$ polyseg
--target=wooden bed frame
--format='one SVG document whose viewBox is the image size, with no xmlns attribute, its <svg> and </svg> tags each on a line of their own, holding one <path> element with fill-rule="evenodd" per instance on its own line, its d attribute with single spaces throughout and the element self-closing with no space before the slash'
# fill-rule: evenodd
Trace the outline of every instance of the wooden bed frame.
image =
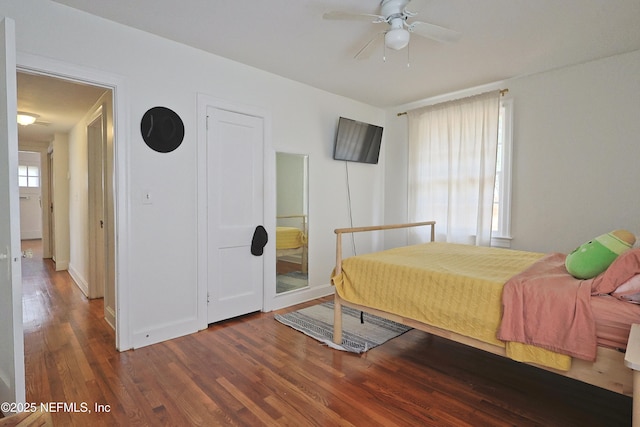
<svg viewBox="0 0 640 427">
<path fill-rule="evenodd" d="M 640 324 L 634 324 L 628 341 L 626 353 L 603 347 L 598 347 L 596 362 L 591 362 L 574 358 L 570 371 L 561 371 L 538 365 L 530 365 L 615 392 L 633 397 L 633 427 L 640 427 Z M 342 343 L 342 306 L 349 307 L 400 323 L 419 330 L 507 358 L 505 348 L 488 343 L 395 314 L 352 303 L 342 299 L 335 291 L 334 316 L 334 330 L 333 341 L 337 344 Z M 336 229 L 336 260 L 335 275 L 341 274 L 342 268 L 342 235 L 351 233 L 388 230 L 424 226 L 431 226 L 431 241 L 435 241 L 435 221 L 392 225 Z M 639 391 L 634 394 L 634 388 Z"/>
</svg>

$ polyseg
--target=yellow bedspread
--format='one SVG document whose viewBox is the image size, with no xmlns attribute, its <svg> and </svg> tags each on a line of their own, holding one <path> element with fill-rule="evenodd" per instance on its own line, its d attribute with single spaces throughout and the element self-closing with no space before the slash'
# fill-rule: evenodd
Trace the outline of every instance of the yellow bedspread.
<svg viewBox="0 0 640 427">
<path fill-rule="evenodd" d="M 522 271 L 545 254 L 447 243 L 432 242 L 424 244 L 404 247 L 348 258 L 343 261 L 341 274 L 331 278 L 339 295 L 347 301 L 406 317 L 492 344 L 505 347 L 505 343 L 496 338 L 501 316 L 501 297 L 503 285 L 509 278 Z M 507 344 L 507 355 L 517 360 L 536 363 L 558 369 L 567 370 L 570 366 L 570 357 L 530 346 Z"/>
<path fill-rule="evenodd" d="M 276 249 L 295 249 L 303 246 L 306 242 L 306 238 L 304 232 L 298 228 L 294 227 L 276 227 Z"/>
</svg>

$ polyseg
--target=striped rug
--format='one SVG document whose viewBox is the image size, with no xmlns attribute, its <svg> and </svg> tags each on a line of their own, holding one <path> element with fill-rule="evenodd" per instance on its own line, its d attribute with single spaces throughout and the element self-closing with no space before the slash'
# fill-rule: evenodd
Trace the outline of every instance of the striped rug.
<svg viewBox="0 0 640 427">
<path fill-rule="evenodd" d="M 301 332 L 335 349 L 357 353 L 362 353 L 404 333 L 412 328 L 367 313 L 363 315 L 364 324 L 360 319 L 361 312 L 347 307 L 343 307 L 343 337 L 341 346 L 333 343 L 333 302 L 326 302 L 282 315 L 277 314 L 274 316 L 276 320 Z"/>
</svg>

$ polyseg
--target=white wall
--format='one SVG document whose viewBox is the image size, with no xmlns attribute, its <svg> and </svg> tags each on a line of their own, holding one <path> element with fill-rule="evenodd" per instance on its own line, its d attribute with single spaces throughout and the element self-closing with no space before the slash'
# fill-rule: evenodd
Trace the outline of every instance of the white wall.
<svg viewBox="0 0 640 427">
<path fill-rule="evenodd" d="M 624 228 L 640 235 L 640 199 L 638 195 L 640 147 L 640 51 L 508 82 L 513 93 L 515 121 L 514 128 L 513 247 L 544 251 L 568 251 L 598 235 L 619 228 Z"/>
<path fill-rule="evenodd" d="M 69 272 L 85 295 L 89 295 L 88 224 L 88 189 L 87 185 L 88 169 L 88 156 L 86 119 L 76 124 L 69 134 L 68 152 L 69 160 L 69 179 L 68 183 L 69 189 L 69 244 L 70 258 Z"/>
<path fill-rule="evenodd" d="M 591 238 L 621 227 L 640 235 L 640 200 L 638 196 L 640 145 L 640 50 L 587 63 L 511 80 L 475 90 L 477 92 L 491 88 L 507 88 L 514 101 L 513 202 L 512 211 L 512 248 L 545 252 L 568 252 Z M 396 117 L 397 111 L 433 102 L 425 100 L 387 111 L 387 128 L 395 145 L 387 143 L 386 197 L 385 221 L 390 222 L 406 221 L 406 154 L 407 150 L 406 117 Z M 389 239 L 387 245 L 396 244 L 397 240 Z"/>
<path fill-rule="evenodd" d="M 124 197 L 126 218 L 119 219 L 128 232 L 119 234 L 119 246 L 128 257 L 118 276 L 122 317 L 128 323 L 119 329 L 127 336 L 151 335 L 151 339 L 140 342 L 124 342 L 125 347 L 142 345 L 194 331 L 200 326 L 197 322 L 197 244 L 196 98 L 199 93 L 236 103 L 255 106 L 269 112 L 272 120 L 272 150 L 309 154 L 310 212 L 310 284 L 312 288 L 327 286 L 334 261 L 334 229 L 348 225 L 344 164 L 332 160 L 331 155 L 338 117 L 343 116 L 378 124 L 384 124 L 384 112 L 379 109 L 325 92 L 246 66 L 44 0 L 11 0 L 0 3 L 0 14 L 16 19 L 17 48 L 20 52 L 117 76 L 123 83 L 117 96 L 122 104 L 116 105 L 126 122 L 119 124 L 123 134 L 115 141 L 116 149 L 128 163 L 115 165 L 128 192 Z M 185 123 L 184 143 L 172 153 L 162 154 L 150 150 L 144 143 L 139 132 L 140 119 L 146 110 L 155 106 L 165 106 L 177 112 Z M 355 220 L 359 224 L 377 223 L 382 219 L 383 164 L 350 166 Z M 152 191 L 153 205 L 143 205 L 141 195 L 146 190 Z M 300 300 L 312 294 L 299 293 Z"/>
</svg>

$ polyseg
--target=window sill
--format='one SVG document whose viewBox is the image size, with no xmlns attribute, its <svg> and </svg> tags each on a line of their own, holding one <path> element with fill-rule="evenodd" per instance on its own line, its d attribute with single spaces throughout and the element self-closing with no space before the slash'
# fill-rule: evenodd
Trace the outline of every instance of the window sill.
<svg viewBox="0 0 640 427">
<path fill-rule="evenodd" d="M 491 246 L 493 247 L 506 248 L 510 248 L 511 246 L 511 242 L 512 238 L 510 237 L 492 237 L 491 242 Z"/>
</svg>

